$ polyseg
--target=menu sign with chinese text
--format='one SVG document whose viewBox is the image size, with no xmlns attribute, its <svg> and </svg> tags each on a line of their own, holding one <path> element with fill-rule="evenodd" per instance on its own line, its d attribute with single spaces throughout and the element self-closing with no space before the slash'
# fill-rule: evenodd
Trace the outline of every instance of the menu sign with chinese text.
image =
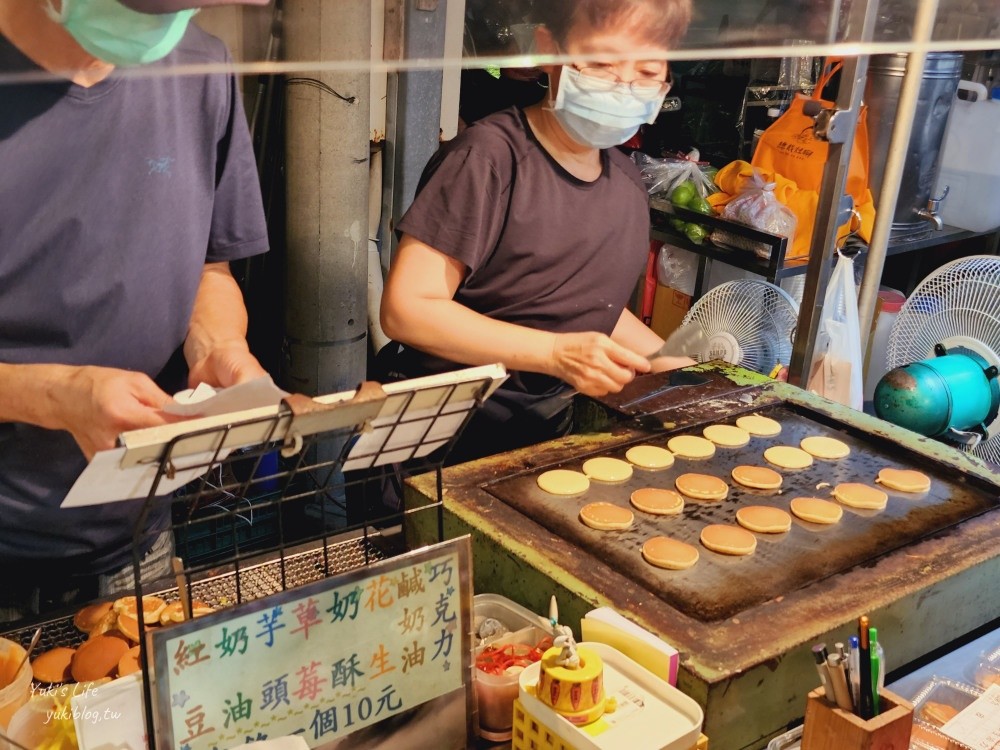
<svg viewBox="0 0 1000 750">
<path fill-rule="evenodd" d="M 469 671 L 469 614 L 471 609 L 468 538 L 444 543 L 226 610 L 153 633 L 157 714 L 157 746 L 186 750 L 219 750 L 249 741 L 289 735 L 300 735 L 314 748 L 462 688 Z"/>
</svg>

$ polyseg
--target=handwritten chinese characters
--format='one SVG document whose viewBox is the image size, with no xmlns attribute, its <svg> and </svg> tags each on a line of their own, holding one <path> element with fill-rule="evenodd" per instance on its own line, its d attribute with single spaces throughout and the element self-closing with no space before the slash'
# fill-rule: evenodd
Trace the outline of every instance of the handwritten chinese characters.
<svg viewBox="0 0 1000 750">
<path fill-rule="evenodd" d="M 172 746 L 180 750 L 211 750 L 255 739 L 300 734 L 312 748 L 463 687 L 462 634 L 470 629 L 460 621 L 469 606 L 462 606 L 458 550 L 445 544 L 435 553 L 378 563 L 347 579 L 333 578 L 222 613 L 209 626 L 195 622 L 157 634 L 156 656 L 168 659 L 168 694 L 159 698 L 171 706 Z"/>
</svg>

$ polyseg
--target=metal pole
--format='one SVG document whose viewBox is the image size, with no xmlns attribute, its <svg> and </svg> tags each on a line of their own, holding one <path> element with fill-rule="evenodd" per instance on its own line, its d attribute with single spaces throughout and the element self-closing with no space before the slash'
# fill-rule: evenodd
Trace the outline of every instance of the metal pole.
<svg viewBox="0 0 1000 750">
<path fill-rule="evenodd" d="M 397 171 L 400 167 L 397 151 L 400 111 L 400 73 L 389 71 L 386 82 L 385 129 L 383 141 L 383 173 L 379 235 L 381 239 L 380 260 L 384 274 L 388 274 L 392 254 L 396 244 L 394 224 L 403 215 L 395 209 Z M 383 57 L 384 61 L 399 61 L 403 59 L 405 42 L 404 23 L 407 14 L 405 0 L 385 0 L 384 17 Z"/>
<path fill-rule="evenodd" d="M 862 342 L 862 351 L 866 350 L 885 261 L 887 248 L 897 202 L 922 84 L 926 58 L 925 44 L 931 40 L 939 0 L 925 0 L 918 4 L 914 27 L 914 50 L 909 53 L 896 111 L 883 180 L 876 209 L 875 223 L 866 261 L 865 271 L 859 297 L 859 320 Z"/>
<path fill-rule="evenodd" d="M 789 382 L 804 388 L 808 381 L 825 295 L 832 269 L 831 251 L 837 240 L 838 229 L 849 217 L 851 207 L 844 203 L 846 181 L 850 160 L 851 148 L 863 94 L 868 65 L 868 55 L 861 55 L 844 59 L 835 111 L 820 114 L 830 146 L 822 181 L 818 204 L 820 208 L 814 227 L 809 259 L 789 373 Z M 857 4 L 852 4 L 852 11 L 863 14 L 859 43 L 866 44 L 873 38 L 879 0 L 870 0 L 859 9 Z"/>
<path fill-rule="evenodd" d="M 365 378 L 367 354 L 367 261 L 370 101 L 371 10 L 368 2 L 329 2 L 325 0 L 284 0 L 285 57 L 291 61 L 349 60 L 358 64 L 345 72 L 301 73 L 286 80 L 287 259 L 286 276 L 286 366 L 283 380 L 288 388 L 311 396 L 354 388 Z"/>
</svg>

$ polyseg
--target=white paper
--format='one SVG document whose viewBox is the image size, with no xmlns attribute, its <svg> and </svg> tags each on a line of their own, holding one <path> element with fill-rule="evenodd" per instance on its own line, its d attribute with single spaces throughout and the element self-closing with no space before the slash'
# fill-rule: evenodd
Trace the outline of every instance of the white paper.
<svg viewBox="0 0 1000 750">
<path fill-rule="evenodd" d="M 342 470 L 348 471 L 401 462 L 426 456 L 447 443 L 463 423 L 469 410 L 474 407 L 474 402 L 466 401 L 450 405 L 447 412 L 439 414 L 438 408 L 410 411 L 405 414 L 405 422 L 397 424 L 400 419 L 399 413 L 373 420 L 370 431 L 363 432 L 352 448 Z"/>
<path fill-rule="evenodd" d="M 145 733 L 144 708 L 141 679 L 138 672 L 95 688 L 89 688 L 71 699 L 71 705 L 79 750 L 146 750 L 147 746 Z"/>
<path fill-rule="evenodd" d="M 121 447 L 97 453 L 78 478 L 62 503 L 63 508 L 91 506 L 132 499 L 147 498 L 160 464 L 138 465 L 125 469 L 119 467 L 127 449 Z M 211 468 L 207 465 L 213 456 L 212 452 L 178 458 L 172 461 L 177 469 L 173 478 L 162 476 L 157 486 L 157 495 L 166 495 L 204 474 Z M 219 460 L 226 457 L 229 451 L 220 451 Z"/>
<path fill-rule="evenodd" d="M 97 453 L 70 490 L 60 507 L 81 507 L 147 497 L 157 473 L 158 463 L 120 469 L 120 463 L 127 449 L 117 448 Z M 288 394 L 276 387 L 269 375 L 228 388 L 217 390 L 203 383 L 193 390 L 182 391 L 175 396 L 175 402 L 164 407 L 165 412 L 187 417 L 212 416 L 267 406 L 275 406 Z M 173 478 L 161 477 L 157 490 L 158 495 L 168 494 L 207 472 L 213 453 L 206 453 L 174 459 L 173 464 L 177 470 Z M 228 455 L 228 451 L 221 451 L 219 457 L 220 461 Z"/>
<path fill-rule="evenodd" d="M 202 383 L 192 390 L 183 391 L 175 395 L 175 401 L 164 407 L 163 411 L 177 415 L 190 417 L 201 416 L 212 416 L 261 407 L 278 405 L 287 393 L 276 386 L 270 376 L 263 376 L 256 379 L 227 388 L 217 390 L 206 384 Z"/>
<path fill-rule="evenodd" d="M 993 684 L 979 698 L 942 726 L 941 731 L 947 736 L 964 744 L 975 750 L 997 750 L 1000 746 L 1000 685 Z"/>
</svg>

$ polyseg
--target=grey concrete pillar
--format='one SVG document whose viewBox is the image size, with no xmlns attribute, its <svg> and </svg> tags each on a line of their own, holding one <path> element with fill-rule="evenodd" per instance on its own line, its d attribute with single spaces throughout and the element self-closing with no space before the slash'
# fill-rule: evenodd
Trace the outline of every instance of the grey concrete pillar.
<svg viewBox="0 0 1000 750">
<path fill-rule="evenodd" d="M 287 233 L 286 300 L 286 357 L 282 379 L 286 388 L 312 396 L 355 388 L 365 378 L 367 343 L 367 270 L 369 147 L 371 13 L 368 0 L 284 0 L 285 58 L 290 61 L 347 60 L 358 63 L 345 72 L 305 72 L 289 75 L 286 93 Z"/>
</svg>

